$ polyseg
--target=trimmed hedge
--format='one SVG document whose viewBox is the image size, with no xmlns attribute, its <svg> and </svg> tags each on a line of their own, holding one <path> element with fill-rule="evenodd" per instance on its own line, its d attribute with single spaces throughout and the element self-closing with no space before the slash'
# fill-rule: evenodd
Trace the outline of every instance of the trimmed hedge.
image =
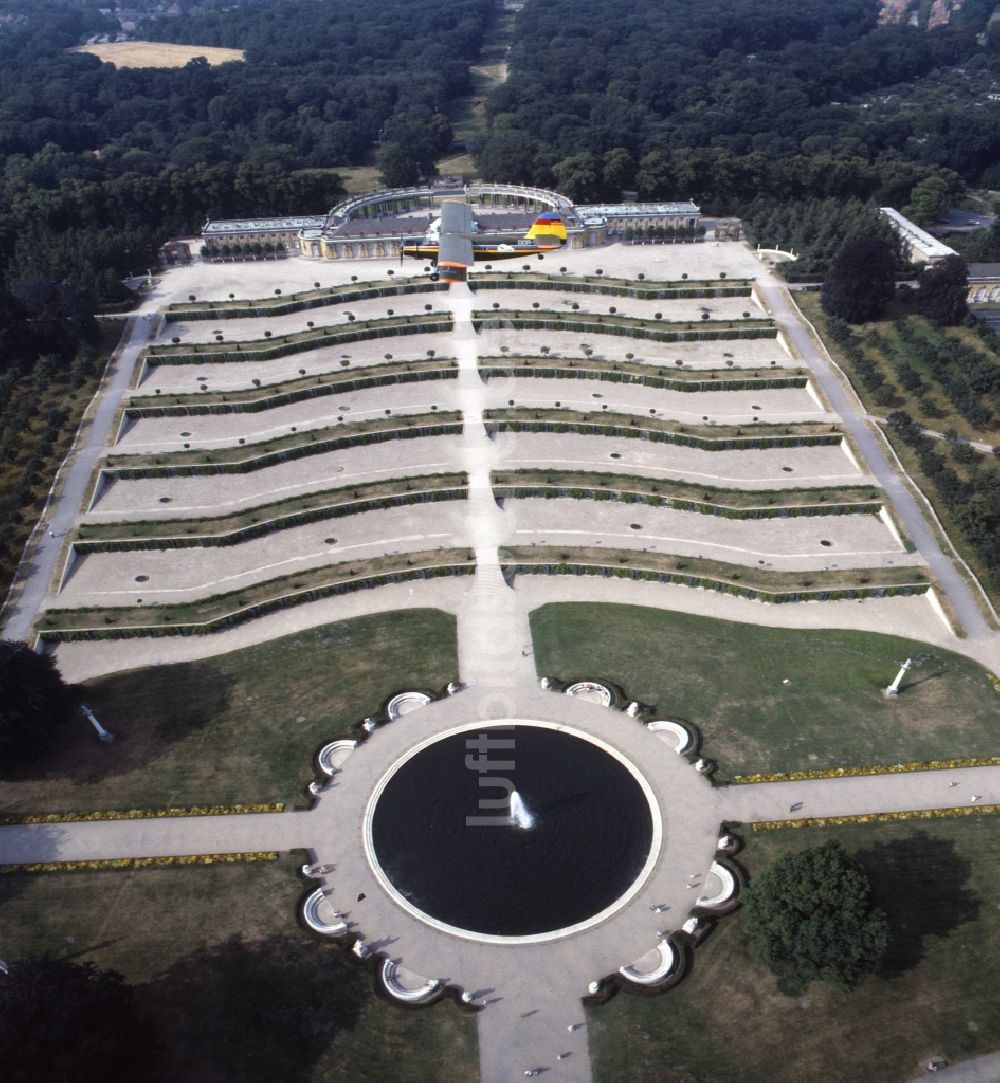
<svg viewBox="0 0 1000 1083">
<path fill-rule="evenodd" d="M 349 594 L 383 585 L 426 579 L 475 574 L 475 559 L 463 550 L 461 562 L 447 563 L 447 558 L 459 552 L 444 550 L 432 554 L 422 553 L 400 554 L 399 561 L 431 556 L 443 562 L 419 567 L 408 567 L 349 579 L 337 578 L 331 582 L 319 584 L 308 589 L 266 598 L 205 621 L 143 626 L 62 628 L 45 626 L 47 622 L 55 622 L 61 617 L 91 616 L 94 620 L 115 620 L 120 615 L 133 616 L 135 609 L 106 609 L 48 610 L 42 614 L 36 630 L 41 641 L 48 643 L 150 637 L 166 637 L 210 634 L 243 624 L 253 619 L 312 601 Z M 235 591 L 203 600 L 200 604 L 231 599 L 238 602 L 238 595 L 270 585 L 257 583 L 243 591 Z M 172 610 L 189 608 L 190 603 L 157 606 L 155 612 L 160 619 L 168 619 Z M 344 574 L 336 566 L 325 569 L 336 576 Z M 281 585 L 292 576 L 271 582 Z"/>
<path fill-rule="evenodd" d="M 373 423 L 364 421 L 352 430 L 350 425 L 306 431 L 291 437 L 283 436 L 253 446 L 234 449 L 249 455 L 245 459 L 213 461 L 211 455 L 220 453 L 198 451 L 170 453 L 135 466 L 123 465 L 121 460 L 147 460 L 149 456 L 117 456 L 107 460 L 101 471 L 109 477 L 125 479 L 195 476 L 226 473 L 247 473 L 283 462 L 328 452 L 404 439 L 462 433 L 461 414 L 450 412 L 438 414 L 407 415 Z M 200 455 L 202 462 L 190 461 Z M 345 435 L 323 435 L 340 432 Z M 374 424 L 383 428 L 369 428 Z"/>
<path fill-rule="evenodd" d="M 694 573 L 653 570 L 617 565 L 584 563 L 572 560 L 560 561 L 532 561 L 513 555 L 509 560 L 502 560 L 501 565 L 505 575 L 516 574 L 533 574 L 595 576 L 661 583 L 672 583 L 775 604 L 805 601 L 818 601 L 925 594 L 931 585 L 926 582 L 900 584 L 806 589 L 772 590 Z M 696 558 L 687 558 L 687 562 L 696 565 L 700 563 Z M 615 551 L 608 551 L 608 556 L 613 556 Z"/>
<path fill-rule="evenodd" d="M 790 426 L 751 426 L 751 435 L 742 436 L 742 429 L 720 426 L 712 430 L 721 435 L 709 436 L 684 431 L 685 426 L 660 420 L 652 422 L 610 413 L 598 415 L 599 420 L 560 420 L 559 415 L 570 412 L 551 409 L 532 410 L 533 417 L 522 416 L 530 411 L 511 410 L 484 410 L 484 422 L 487 433 L 492 434 L 500 431 L 569 433 L 643 439 L 656 443 L 669 443 L 709 451 L 839 445 L 843 439 L 841 431 L 825 432 L 774 433 L 775 427 L 787 430 Z"/>
<path fill-rule="evenodd" d="M 648 505 L 738 520 L 834 516 L 861 514 L 878 515 L 883 505 L 881 501 L 831 504 L 784 505 L 755 507 L 741 507 L 660 496 L 646 492 L 606 486 L 514 485 L 495 485 L 493 491 L 497 498 L 587 499 Z"/>
<path fill-rule="evenodd" d="M 245 301 L 194 302 L 172 303 L 163 311 L 166 322 L 178 322 L 184 320 L 209 320 L 279 316 L 311 309 L 384 297 L 443 291 L 448 288 L 448 283 L 426 280 L 409 280 L 396 283 L 365 282 L 349 286 L 303 291 L 282 297 L 249 299 Z"/>
<path fill-rule="evenodd" d="M 508 278 L 497 275 L 489 277 L 477 273 L 470 277 L 469 284 L 472 289 L 531 289 L 625 297 L 644 300 L 666 300 L 700 298 L 749 297 L 751 292 L 750 280 L 731 280 L 729 284 L 715 284 L 715 280 L 693 280 L 683 284 L 641 283 L 635 280 L 620 280 L 557 278 L 534 278 L 522 275 Z"/>
<path fill-rule="evenodd" d="M 762 338 L 777 338 L 777 327 L 769 320 L 746 321 L 742 324 L 738 321 L 650 321 L 615 315 L 604 316 L 582 315 L 549 311 L 531 313 L 518 310 L 475 310 L 472 314 L 472 322 L 477 333 L 485 329 L 540 330 L 603 335 L 669 342 L 679 341 L 728 340 Z"/>
<path fill-rule="evenodd" d="M 238 544 L 272 533 L 315 522 L 344 518 L 370 511 L 427 503 L 466 499 L 469 491 L 464 487 L 420 490 L 366 499 L 360 499 L 303 510 L 283 516 L 267 519 L 223 534 L 189 535 L 104 539 L 75 539 L 73 545 L 79 554 L 155 550 L 175 548 L 222 547 Z M 162 523 L 163 527 L 175 529 L 189 520 L 167 520 Z"/>
<path fill-rule="evenodd" d="M 150 368 L 161 365 L 210 364 L 270 360 L 334 345 L 368 339 L 430 333 L 448 333 L 454 328 L 451 313 L 432 313 L 427 315 L 399 317 L 317 328 L 272 339 L 259 339 L 231 344 L 217 343 L 164 345 L 151 347 L 144 352 L 143 359 Z"/>
<path fill-rule="evenodd" d="M 200 401 L 208 396 L 193 393 L 182 397 L 187 401 L 168 405 L 144 404 L 136 406 L 127 404 L 124 409 L 124 415 L 129 418 L 153 418 L 157 417 L 259 412 L 291 404 L 311 398 L 342 394 L 384 386 L 429 380 L 455 379 L 458 375 L 457 362 L 448 359 L 436 367 L 408 370 L 394 364 L 391 372 L 380 371 L 391 366 L 373 366 L 350 376 L 283 391 L 258 398 L 229 401 Z"/>
<path fill-rule="evenodd" d="M 803 388 L 808 384 L 807 376 L 785 375 L 752 376 L 743 374 L 744 370 L 737 374 L 693 372 L 667 375 L 650 372 L 648 365 L 631 365 L 619 362 L 597 363 L 592 360 L 570 366 L 564 361 L 549 365 L 506 363 L 501 359 L 481 359 L 479 371 L 483 378 L 508 377 L 579 379 L 592 379 L 616 383 L 641 384 L 650 388 L 686 392 L 756 390 Z"/>
<path fill-rule="evenodd" d="M 822 506 L 826 504 L 852 506 L 862 504 L 879 507 L 884 498 L 877 485 L 860 485 L 788 487 L 752 490 L 698 483 L 674 478 L 657 478 L 618 471 L 557 466 L 546 468 L 495 469 L 490 475 L 493 486 L 545 486 L 569 489 L 576 487 L 627 490 L 667 499 L 747 509 L 793 506 Z"/>
</svg>

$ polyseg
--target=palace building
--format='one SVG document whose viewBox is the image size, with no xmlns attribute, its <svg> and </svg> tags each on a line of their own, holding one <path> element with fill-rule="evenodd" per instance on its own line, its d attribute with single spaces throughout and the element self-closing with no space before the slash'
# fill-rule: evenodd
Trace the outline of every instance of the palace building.
<svg viewBox="0 0 1000 1083">
<path fill-rule="evenodd" d="M 474 206 L 481 240 L 506 243 L 520 238 L 539 212 L 556 211 L 566 224 L 568 247 L 580 248 L 607 243 L 609 238 L 629 228 L 671 227 L 698 230 L 701 209 L 694 202 L 575 206 L 567 196 L 546 189 L 506 184 L 472 184 L 452 183 L 371 192 L 346 198 L 324 215 L 263 219 L 207 221 L 202 230 L 203 254 L 206 258 L 239 259 L 298 256 L 319 260 L 382 258 L 398 256 L 404 243 L 422 237 L 446 200 L 460 199 Z"/>
</svg>

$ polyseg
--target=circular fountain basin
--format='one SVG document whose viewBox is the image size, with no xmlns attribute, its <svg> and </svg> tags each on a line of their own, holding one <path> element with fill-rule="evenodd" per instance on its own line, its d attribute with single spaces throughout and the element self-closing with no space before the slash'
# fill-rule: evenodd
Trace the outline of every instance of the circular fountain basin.
<svg viewBox="0 0 1000 1083">
<path fill-rule="evenodd" d="M 662 839 L 662 819 L 650 787 L 637 769 L 616 750 L 588 734 L 552 723 L 507 719 L 498 723 L 472 724 L 441 733 L 417 746 L 395 763 L 376 786 L 365 814 L 365 846 L 368 860 L 384 888 L 402 906 L 424 922 L 466 938 L 498 942 L 550 940 L 598 923 L 625 904 L 639 888 L 657 859 Z"/>
</svg>

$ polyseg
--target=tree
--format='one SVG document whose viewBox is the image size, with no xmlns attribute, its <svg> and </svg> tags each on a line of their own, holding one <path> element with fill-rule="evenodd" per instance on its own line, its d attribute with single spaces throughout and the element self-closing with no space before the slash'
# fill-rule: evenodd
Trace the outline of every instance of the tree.
<svg viewBox="0 0 1000 1083">
<path fill-rule="evenodd" d="M 612 198 L 620 198 L 622 190 L 629 187 L 635 176 L 636 168 L 632 156 L 626 148 L 616 147 L 608 151 L 604 156 L 602 164 L 602 177 L 605 193 Z"/>
<path fill-rule="evenodd" d="M 753 959 L 769 967 L 778 977 L 785 991 L 795 994 L 813 980 L 823 980 L 843 990 L 851 990 L 875 969 L 888 944 L 888 926 L 885 914 L 871 903 L 871 885 L 858 863 L 846 854 L 839 842 L 831 841 L 821 846 L 784 855 L 755 879 L 742 896 Z"/>
<path fill-rule="evenodd" d="M 34 652 L 25 643 L 9 640 L 0 640 L 0 775 L 9 767 L 37 758 L 47 749 L 56 728 L 68 718 L 73 708 L 73 701 L 69 688 L 65 685 L 52 657 Z"/>
<path fill-rule="evenodd" d="M 575 202 L 583 203 L 595 200 L 599 195 L 600 182 L 594 156 L 588 152 L 581 152 L 558 161 L 552 168 L 559 189 Z"/>
<path fill-rule="evenodd" d="M 675 184 L 675 180 L 670 160 L 667 154 L 658 150 L 653 150 L 642 158 L 636 182 L 640 195 L 645 198 L 663 198 L 669 193 Z"/>
<path fill-rule="evenodd" d="M 920 226 L 932 225 L 949 206 L 952 199 L 951 185 L 940 176 L 928 176 L 914 187 L 911 193 L 911 204 L 905 208 L 904 213 Z"/>
<path fill-rule="evenodd" d="M 381 147 L 376 156 L 376 161 L 383 183 L 390 188 L 403 188 L 418 184 L 421 179 L 419 164 L 401 145 L 389 141 Z"/>
<path fill-rule="evenodd" d="M 7 1083 L 69 1083 L 76 1081 L 143 1077 L 154 1050 L 152 1024 L 137 1017 L 133 990 L 116 971 L 99 969 L 91 963 L 77 964 L 62 960 L 33 959 L 10 964 L 9 973 L 0 976 L 0 1060 Z"/>
<path fill-rule="evenodd" d="M 822 286 L 822 306 L 825 313 L 853 323 L 864 322 L 878 317 L 894 294 L 895 255 L 892 245 L 880 238 L 858 238 L 845 241 L 833 261 Z"/>
<path fill-rule="evenodd" d="M 935 264 L 924 268 L 918 276 L 919 289 L 916 296 L 917 312 L 940 325 L 955 325 L 962 321 L 968 311 L 967 301 L 968 287 L 968 268 L 962 257 L 951 255 Z"/>
</svg>

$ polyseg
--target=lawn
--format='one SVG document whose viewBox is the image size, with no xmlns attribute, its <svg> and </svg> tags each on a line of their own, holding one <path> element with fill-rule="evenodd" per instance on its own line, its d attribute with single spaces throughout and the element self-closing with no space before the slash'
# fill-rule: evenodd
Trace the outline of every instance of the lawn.
<svg viewBox="0 0 1000 1083">
<path fill-rule="evenodd" d="M 331 624 L 202 661 L 152 667 L 98 678 L 79 687 L 81 698 L 120 739 L 112 746 L 101 745 L 86 722 L 76 718 L 62 728 L 49 757 L 0 782 L 0 809 L 7 812 L 30 813 L 272 801 L 296 802 L 313 776 L 313 754 L 326 741 L 358 734 L 353 727 L 399 689 L 442 690 L 458 673 L 454 617 L 437 610 L 408 610 Z"/>
<path fill-rule="evenodd" d="M 641 607 L 580 603 L 546 604 L 531 614 L 537 673 L 562 680 L 585 677 L 603 678 L 623 687 L 628 697 L 654 706 L 660 715 L 690 720 L 702 733 L 704 754 L 719 763 L 718 777 L 726 779 L 735 774 L 995 755 L 1000 700 L 985 669 L 960 655 L 906 639 L 863 632 L 775 629 Z M 887 702 L 881 694 L 907 656 L 916 660 L 897 700 Z"/>
<path fill-rule="evenodd" d="M 652 999 L 620 993 L 612 1002 L 588 1012 L 595 1080 L 718 1083 L 833 1083 L 862 1077 L 881 1083 L 912 1080 L 932 1055 L 954 1061 L 990 1052 L 1000 1045 L 1000 833 L 994 816 L 920 824 L 858 825 L 839 828 L 811 828 L 747 836 L 747 849 L 737 858 L 751 874 L 761 871 L 781 854 L 836 838 L 858 855 L 874 884 L 877 902 L 889 915 L 892 942 L 880 974 L 848 995 L 814 982 L 799 999 L 780 994 L 772 973 L 749 959 L 742 913 L 724 919 L 696 951 L 690 975 L 676 988 Z"/>
<path fill-rule="evenodd" d="M 0 923 L 4 930 L 4 959 L 42 953 L 119 970 L 135 986 L 140 1009 L 154 1020 L 161 1046 L 155 1059 L 140 1075 L 151 1083 L 253 1083 L 380 1080 L 389 1083 L 476 1079 L 478 1069 L 474 1019 L 448 1001 L 422 1011 L 404 1011 L 374 997 L 368 969 L 355 961 L 346 948 L 314 939 L 299 928 L 295 913 L 304 888 L 294 873 L 303 856 L 291 854 L 265 864 L 49 874 L 8 874 L 0 877 Z"/>
</svg>

